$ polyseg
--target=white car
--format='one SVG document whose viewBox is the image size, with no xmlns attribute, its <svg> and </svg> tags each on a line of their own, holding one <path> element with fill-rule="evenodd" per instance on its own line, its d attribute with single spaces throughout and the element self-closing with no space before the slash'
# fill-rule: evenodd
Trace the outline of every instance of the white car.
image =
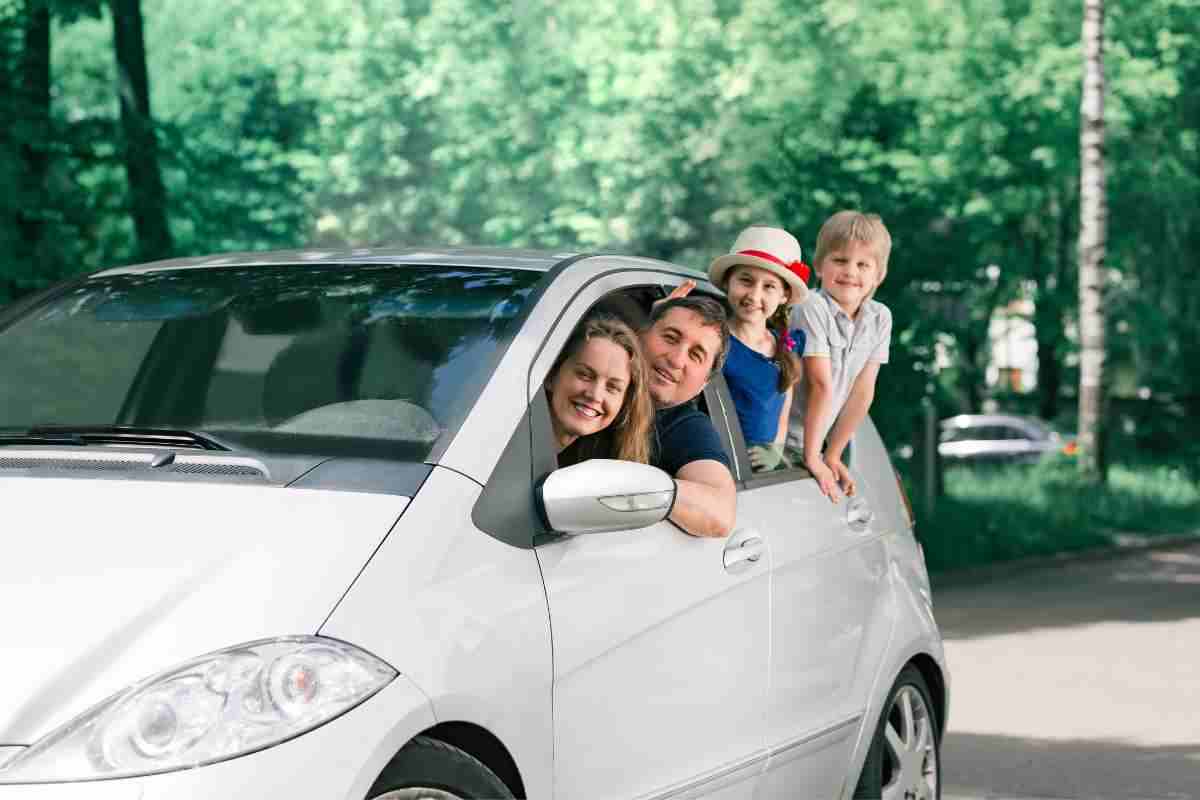
<svg viewBox="0 0 1200 800">
<path fill-rule="evenodd" d="M 1058 454 L 1075 456 L 1076 445 L 1073 439 L 1067 440 L 1043 421 L 1034 417 L 1005 414 L 962 414 L 942 420 L 938 449 L 940 456 L 949 463 L 977 464 L 988 463 L 1035 463 L 1046 456 Z"/>
<path fill-rule="evenodd" d="M 665 520 L 675 484 L 653 467 L 602 459 L 557 471 L 542 381 L 571 329 L 597 303 L 637 320 L 664 291 L 697 273 L 648 259 L 482 250 L 358 250 L 229 255 L 116 268 L 63 284 L 0 315 L 0 497 L 4 519 L 0 582 L 0 800 L 185 800 L 189 798 L 526 798 L 570 800 L 721 798 L 938 798 L 949 681 L 920 545 L 883 443 L 868 420 L 849 449 L 859 496 L 833 506 L 802 469 L 752 475 L 734 411 L 719 374 L 699 398 L 733 456 L 738 487 L 736 530 L 725 539 L 693 538 Z"/>
</svg>

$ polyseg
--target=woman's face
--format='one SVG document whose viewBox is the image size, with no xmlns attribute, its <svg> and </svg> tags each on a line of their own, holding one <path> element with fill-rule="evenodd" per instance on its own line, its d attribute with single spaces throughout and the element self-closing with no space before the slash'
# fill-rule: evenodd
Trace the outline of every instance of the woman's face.
<svg viewBox="0 0 1200 800">
<path fill-rule="evenodd" d="M 765 324 L 780 306 L 788 300 L 788 291 L 783 281 L 776 274 L 764 269 L 744 265 L 732 268 L 727 283 L 727 295 L 734 313 L 739 321 L 758 324 Z"/>
<path fill-rule="evenodd" d="M 547 383 L 553 425 L 561 448 L 578 437 L 597 432 L 609 426 L 619 413 L 630 385 L 630 357 L 623 348 L 609 339 L 595 337 L 587 340 L 577 352 L 567 357 Z"/>
</svg>

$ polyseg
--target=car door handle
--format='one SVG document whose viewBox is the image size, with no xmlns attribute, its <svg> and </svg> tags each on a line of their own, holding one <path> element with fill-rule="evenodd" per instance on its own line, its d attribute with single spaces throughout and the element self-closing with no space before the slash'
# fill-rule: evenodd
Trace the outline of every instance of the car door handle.
<svg viewBox="0 0 1200 800">
<path fill-rule="evenodd" d="M 764 546 L 763 539 L 757 534 L 740 535 L 736 531 L 723 551 L 723 564 L 726 570 L 732 573 L 743 571 L 750 568 L 762 558 Z"/>
<path fill-rule="evenodd" d="M 853 531 L 859 533 L 867 531 L 874 518 L 874 514 L 866 500 L 860 496 L 851 499 L 846 508 L 846 521 L 849 528 Z"/>
</svg>

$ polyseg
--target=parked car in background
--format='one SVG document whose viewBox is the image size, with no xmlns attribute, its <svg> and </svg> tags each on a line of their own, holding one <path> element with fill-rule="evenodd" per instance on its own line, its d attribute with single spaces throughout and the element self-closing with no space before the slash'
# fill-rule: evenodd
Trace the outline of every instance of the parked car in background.
<svg viewBox="0 0 1200 800">
<path fill-rule="evenodd" d="M 597 305 L 643 322 L 654 300 L 696 273 L 648 258 L 504 251 L 371 249 L 227 255 L 116 268 L 74 280 L 0 314 L 0 491 L 4 516 L 0 587 L 4 634 L 0 689 L 0 800 L 312 800 L 720 798 L 938 798 L 949 688 L 924 559 L 902 491 L 874 425 L 864 421 L 848 450 L 859 495 L 834 506 L 801 468 L 755 474 L 719 371 L 700 397 L 731 457 L 738 489 L 736 527 L 728 538 L 693 538 L 666 520 L 677 486 L 666 473 L 648 465 L 600 459 L 558 469 L 544 382 L 569 333 Z M 701 279 L 696 293 L 714 295 L 717 288 Z"/>
<path fill-rule="evenodd" d="M 1074 440 L 1065 438 L 1043 421 L 1034 417 L 1002 414 L 964 414 L 942 420 L 938 451 L 943 460 L 952 463 L 1033 463 L 1048 455 L 1057 454 L 1074 455 L 1076 447 Z"/>
</svg>

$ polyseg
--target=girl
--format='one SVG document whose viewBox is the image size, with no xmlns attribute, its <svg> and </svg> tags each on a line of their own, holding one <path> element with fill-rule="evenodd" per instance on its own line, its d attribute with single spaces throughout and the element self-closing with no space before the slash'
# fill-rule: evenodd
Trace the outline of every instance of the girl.
<svg viewBox="0 0 1200 800">
<path fill-rule="evenodd" d="M 546 379 L 545 386 L 560 467 L 591 458 L 610 458 L 649 463 L 649 430 L 653 419 L 653 408 L 646 382 L 644 361 L 638 338 L 629 326 L 614 316 L 596 313 L 584 319 L 572 333 Z"/>
<path fill-rule="evenodd" d="M 788 332 L 788 306 L 805 301 L 809 268 L 801 262 L 801 249 L 795 238 L 780 228 L 755 226 L 745 229 L 735 241 L 731 252 L 714 260 L 708 271 L 712 282 L 725 290 L 733 313 L 728 326 L 732 335 L 729 353 L 723 371 L 734 402 L 755 472 L 789 467 L 784 452 L 793 387 L 802 378 L 802 368 L 798 353 L 803 353 L 803 332 Z"/>
</svg>

